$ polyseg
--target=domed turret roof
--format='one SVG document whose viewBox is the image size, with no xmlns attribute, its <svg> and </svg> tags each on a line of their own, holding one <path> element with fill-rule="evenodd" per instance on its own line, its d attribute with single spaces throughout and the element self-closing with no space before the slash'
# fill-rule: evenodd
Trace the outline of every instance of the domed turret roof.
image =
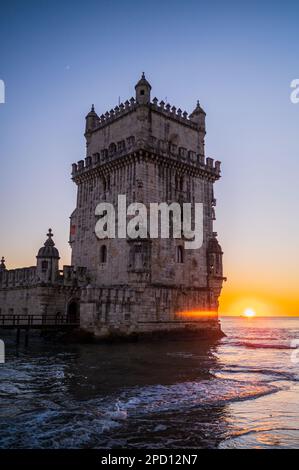
<svg viewBox="0 0 299 470">
<path fill-rule="evenodd" d="M 47 240 L 45 241 L 44 246 L 39 249 L 38 253 L 37 258 L 54 258 L 59 259 L 59 253 L 52 238 L 53 236 L 52 229 L 49 229 L 47 236 L 48 236 Z"/>
<path fill-rule="evenodd" d="M 197 104 L 195 108 L 190 115 L 190 117 L 194 115 L 202 114 L 206 115 L 205 111 L 203 109 L 200 105 L 199 101 L 197 101 Z"/>
<path fill-rule="evenodd" d="M 86 114 L 86 118 L 92 116 L 92 117 L 97 116 L 97 113 L 95 112 L 95 108 L 94 104 L 92 104 L 91 109 L 87 115 Z"/>
<path fill-rule="evenodd" d="M 143 71 L 141 79 L 139 80 L 135 86 L 135 89 L 140 86 L 145 86 L 150 88 L 151 90 L 151 86 L 150 83 L 146 80 L 144 72 Z"/>
<path fill-rule="evenodd" d="M 220 245 L 216 237 L 217 237 L 217 233 L 215 232 L 213 232 L 213 236 L 210 239 L 208 243 L 208 252 L 213 253 L 221 253 L 222 255 L 222 250 Z"/>
</svg>

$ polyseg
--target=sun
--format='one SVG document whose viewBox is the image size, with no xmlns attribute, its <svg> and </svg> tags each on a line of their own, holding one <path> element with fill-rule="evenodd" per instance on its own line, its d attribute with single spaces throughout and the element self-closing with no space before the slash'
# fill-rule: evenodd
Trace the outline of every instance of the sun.
<svg viewBox="0 0 299 470">
<path fill-rule="evenodd" d="M 256 312 L 252 309 L 250 308 L 248 308 L 244 310 L 243 315 L 244 317 L 251 318 L 256 316 Z"/>
</svg>

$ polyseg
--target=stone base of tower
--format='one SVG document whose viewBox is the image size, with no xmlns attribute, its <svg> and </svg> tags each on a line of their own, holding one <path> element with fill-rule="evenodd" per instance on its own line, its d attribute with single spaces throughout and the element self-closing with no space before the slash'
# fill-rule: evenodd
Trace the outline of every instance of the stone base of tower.
<svg viewBox="0 0 299 470">
<path fill-rule="evenodd" d="M 162 322 L 153 323 L 147 322 L 138 324 L 138 332 L 140 337 L 159 337 L 188 338 L 194 337 L 199 338 L 220 338 L 224 336 L 224 333 L 222 332 L 219 320 L 196 321 L 182 322 L 184 321 Z"/>
<path fill-rule="evenodd" d="M 223 336 L 217 312 L 217 298 L 215 290 L 204 288 L 183 289 L 175 287 L 146 285 L 135 288 L 123 286 L 113 287 L 89 288 L 82 291 L 80 302 L 80 325 L 82 330 L 92 334 L 94 338 L 103 339 L 155 337 L 170 337 L 185 338 L 189 337 L 206 338 L 219 338 Z"/>
<path fill-rule="evenodd" d="M 116 340 L 135 341 L 141 339 L 149 339 L 153 340 L 157 339 L 187 339 L 216 340 L 225 336 L 221 329 L 219 321 L 210 321 L 203 322 L 171 322 L 143 323 L 129 326 L 123 325 L 119 325 L 115 327 L 111 325 L 101 326 L 96 326 L 93 328 L 81 329 L 81 333 L 82 338 L 86 338 L 88 334 L 89 340 L 95 340 L 112 341 Z M 77 334 L 78 339 L 81 334 Z"/>
</svg>

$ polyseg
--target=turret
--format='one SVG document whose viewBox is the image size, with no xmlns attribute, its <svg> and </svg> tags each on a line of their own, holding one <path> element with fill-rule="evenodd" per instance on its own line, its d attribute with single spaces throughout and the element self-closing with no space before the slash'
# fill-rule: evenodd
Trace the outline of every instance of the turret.
<svg viewBox="0 0 299 470">
<path fill-rule="evenodd" d="M 209 277 L 223 277 L 222 258 L 223 253 L 220 245 L 217 239 L 217 233 L 213 231 L 213 234 L 208 243 L 207 253 L 208 269 L 208 273 Z"/>
<path fill-rule="evenodd" d="M 37 275 L 41 282 L 46 283 L 54 283 L 57 279 L 59 272 L 59 261 L 60 257 L 57 249 L 53 240 L 52 241 L 53 234 L 51 229 L 49 229 L 47 236 L 48 237 L 44 244 L 44 246 L 39 249 L 37 257 Z"/>
<path fill-rule="evenodd" d="M 144 72 L 143 72 L 141 78 L 135 86 L 136 94 L 136 100 L 137 104 L 149 104 L 151 100 L 150 94 L 151 92 L 151 87 L 150 83 L 146 80 Z"/>
<path fill-rule="evenodd" d="M 200 159 L 204 158 L 205 151 L 204 147 L 205 143 L 205 137 L 206 131 L 205 120 L 206 114 L 204 110 L 203 110 L 200 105 L 198 100 L 197 105 L 193 111 L 189 116 L 190 121 L 194 122 L 197 126 L 199 135 L 198 149 L 199 157 Z"/>
<path fill-rule="evenodd" d="M 199 101 L 197 101 L 197 103 L 196 107 L 193 111 L 189 116 L 189 119 L 197 124 L 201 131 L 203 131 L 205 134 L 205 120 L 206 114 L 204 110 L 201 107 L 199 103 Z"/>
<path fill-rule="evenodd" d="M 3 278 L 3 276 L 6 270 L 5 260 L 3 256 L 0 262 L 0 286 Z"/>
<path fill-rule="evenodd" d="M 0 272 L 2 272 L 6 270 L 5 260 L 4 257 L 2 257 L 0 263 Z"/>
<path fill-rule="evenodd" d="M 91 111 L 87 114 L 86 118 L 86 122 L 85 133 L 87 133 L 93 130 L 96 126 L 99 120 L 99 118 L 96 112 L 95 111 L 94 105 L 92 103 Z"/>
</svg>

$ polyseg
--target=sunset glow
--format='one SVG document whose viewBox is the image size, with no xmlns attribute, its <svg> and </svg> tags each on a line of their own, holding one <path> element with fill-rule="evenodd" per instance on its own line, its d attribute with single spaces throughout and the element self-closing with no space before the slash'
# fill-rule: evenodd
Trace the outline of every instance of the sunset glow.
<svg viewBox="0 0 299 470">
<path fill-rule="evenodd" d="M 290 290 L 273 291 L 273 289 L 264 289 L 253 284 L 251 289 L 242 285 L 230 285 L 226 283 L 220 298 L 219 315 L 222 316 L 242 316 L 245 310 L 249 308 L 255 312 L 256 317 L 291 316 L 298 316 L 298 301 L 297 294 L 295 294 Z"/>
<path fill-rule="evenodd" d="M 214 311 L 209 311 L 195 310 L 192 310 L 188 311 L 183 311 L 178 313 L 178 315 L 182 317 L 182 319 L 190 319 L 190 320 L 199 318 L 210 317 L 208 318 L 217 316 L 217 313 Z"/>
<path fill-rule="evenodd" d="M 249 318 L 255 317 L 256 316 L 256 312 L 253 310 L 249 308 L 248 308 L 243 312 L 243 316 Z"/>
</svg>

